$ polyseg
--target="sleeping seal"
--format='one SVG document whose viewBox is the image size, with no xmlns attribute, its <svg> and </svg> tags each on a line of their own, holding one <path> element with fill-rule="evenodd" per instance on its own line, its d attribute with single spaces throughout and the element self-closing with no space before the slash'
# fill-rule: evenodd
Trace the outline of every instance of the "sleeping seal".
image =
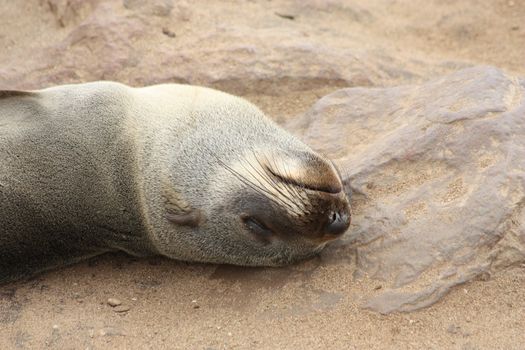
<svg viewBox="0 0 525 350">
<path fill-rule="evenodd" d="M 173 84 L 136 88 L 113 82 L 96 82 L 84 84 L 60 86 L 36 91 L 0 91 L 0 282 L 10 281 L 106 252 L 120 250 L 136 256 L 161 255 L 178 260 L 257 266 L 275 266 L 290 263 L 317 253 L 330 241 L 344 233 L 350 225 L 350 206 L 339 175 L 333 164 L 265 117 L 259 109 L 243 99 L 207 88 Z"/>
</svg>

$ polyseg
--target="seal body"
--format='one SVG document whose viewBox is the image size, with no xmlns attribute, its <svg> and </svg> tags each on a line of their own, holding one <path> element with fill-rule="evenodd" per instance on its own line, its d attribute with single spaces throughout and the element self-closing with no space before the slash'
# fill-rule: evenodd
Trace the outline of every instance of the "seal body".
<svg viewBox="0 0 525 350">
<path fill-rule="evenodd" d="M 5 282 L 106 252 L 120 250 L 136 256 L 161 255 L 181 260 L 249 265 L 282 265 L 314 254 L 347 229 L 350 220 L 349 205 L 336 170 L 331 163 L 270 121 L 253 105 L 242 99 L 207 88 L 173 84 L 134 88 L 110 81 L 60 86 L 38 91 L 0 91 L 0 282 Z"/>
</svg>

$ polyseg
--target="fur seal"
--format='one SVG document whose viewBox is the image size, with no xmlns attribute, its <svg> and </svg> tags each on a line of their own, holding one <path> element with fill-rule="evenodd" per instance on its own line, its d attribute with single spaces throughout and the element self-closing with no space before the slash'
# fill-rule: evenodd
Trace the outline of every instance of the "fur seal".
<svg viewBox="0 0 525 350">
<path fill-rule="evenodd" d="M 168 84 L 134 88 L 112 81 L 59 86 L 35 91 L 0 91 L 0 282 L 10 281 L 106 252 L 120 250 L 136 256 L 162 255 L 178 260 L 257 266 L 278 266 L 308 257 L 320 251 L 327 242 L 342 235 L 350 225 L 350 206 L 339 175 L 333 164 L 272 122 L 256 107 L 243 99 L 208 88 L 185 85 Z"/>
</svg>

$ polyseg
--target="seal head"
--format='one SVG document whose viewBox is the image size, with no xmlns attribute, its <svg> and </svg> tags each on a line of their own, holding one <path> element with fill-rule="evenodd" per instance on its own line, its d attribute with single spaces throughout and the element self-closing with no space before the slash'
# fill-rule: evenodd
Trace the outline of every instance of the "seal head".
<svg viewBox="0 0 525 350">
<path fill-rule="evenodd" d="M 228 170 L 243 183 L 235 189 L 233 198 L 226 206 L 227 211 L 236 214 L 242 222 L 240 235 L 248 238 L 248 242 L 252 243 L 253 256 L 258 256 L 257 250 L 272 264 L 281 265 L 314 254 L 322 249 L 328 241 L 336 239 L 346 231 L 350 224 L 350 206 L 337 171 L 329 161 L 311 152 L 290 152 L 273 150 L 244 157 L 235 167 Z"/>
<path fill-rule="evenodd" d="M 192 209 L 181 215 L 170 213 L 166 216 L 174 225 L 190 227 L 200 237 L 207 261 L 224 262 L 241 265 L 282 265 L 306 258 L 319 252 L 328 242 L 338 238 L 348 229 L 351 219 L 350 206 L 337 171 L 331 162 L 313 153 L 304 152 L 274 151 L 255 151 L 245 155 L 231 165 L 220 161 L 221 169 L 216 177 L 222 181 L 214 181 L 213 192 L 221 195 L 222 201 L 211 201 L 202 209 Z M 207 245 L 207 238 L 213 238 L 213 243 Z"/>
<path fill-rule="evenodd" d="M 170 223 L 167 227 L 154 229 L 156 244 L 162 254 L 176 259 L 255 266 L 274 266 L 287 264 L 316 254 L 329 242 L 339 237 L 348 229 L 351 220 L 350 205 L 339 174 L 332 162 L 316 152 L 276 125 L 254 106 L 244 100 L 225 94 L 221 95 L 220 106 L 214 106 L 212 100 L 201 93 L 206 103 L 200 101 L 192 111 L 192 121 L 200 126 L 199 133 L 184 138 L 188 143 L 178 146 L 171 145 L 172 154 L 167 156 L 171 164 L 171 170 L 167 173 L 168 180 L 163 184 L 167 213 L 164 218 Z M 181 181 L 180 173 L 195 175 Z M 192 137 L 199 138 L 188 141 Z M 177 153 L 178 148 L 183 154 Z"/>
</svg>

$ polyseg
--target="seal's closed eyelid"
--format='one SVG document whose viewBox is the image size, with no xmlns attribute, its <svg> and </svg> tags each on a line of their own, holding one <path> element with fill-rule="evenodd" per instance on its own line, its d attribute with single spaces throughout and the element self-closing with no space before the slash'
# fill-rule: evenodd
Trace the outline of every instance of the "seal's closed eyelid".
<svg viewBox="0 0 525 350">
<path fill-rule="evenodd" d="M 261 240 L 266 241 L 274 235 L 274 232 L 262 221 L 252 216 L 247 215 L 243 215 L 242 220 L 248 229 L 257 236 L 257 238 Z"/>
</svg>

